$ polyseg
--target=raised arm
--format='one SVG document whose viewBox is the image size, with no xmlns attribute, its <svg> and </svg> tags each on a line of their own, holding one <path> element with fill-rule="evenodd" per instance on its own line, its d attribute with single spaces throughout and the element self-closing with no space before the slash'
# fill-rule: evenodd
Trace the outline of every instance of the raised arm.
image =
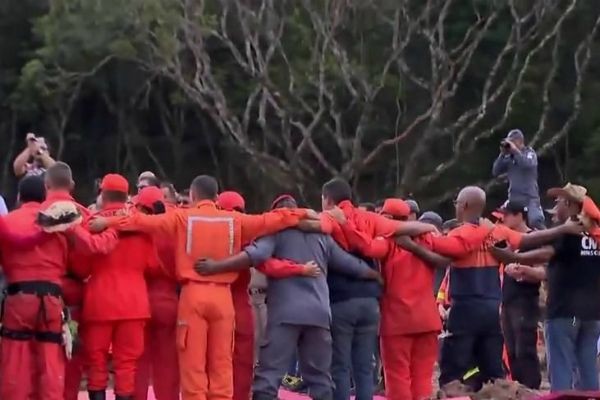
<svg viewBox="0 0 600 400">
<path fill-rule="evenodd" d="M 248 243 L 260 237 L 264 236 L 271 235 L 285 229 L 297 226 L 300 221 L 306 218 L 308 214 L 308 210 L 304 209 L 278 209 L 258 215 L 240 214 L 242 241 L 244 243 Z"/>
<path fill-rule="evenodd" d="M 93 234 L 88 231 L 80 225 L 77 225 L 64 233 L 73 244 L 76 251 L 83 255 L 103 254 L 107 254 L 115 249 L 119 241 L 117 232 L 113 229 L 109 229 L 101 233 Z"/>
<path fill-rule="evenodd" d="M 548 229 L 536 231 L 523 235 L 517 247 L 513 247 L 525 250 L 538 247 L 549 243 L 566 234 L 580 234 L 584 229 L 583 225 L 579 222 L 570 220 L 564 224 Z"/>
<path fill-rule="evenodd" d="M 486 226 L 477 226 L 465 225 L 458 229 L 455 229 L 449 236 L 431 236 L 431 250 L 443 256 L 453 259 L 463 258 L 481 246 L 494 228 Z"/>
<path fill-rule="evenodd" d="M 227 272 L 235 272 L 250 268 L 252 266 L 256 266 L 262 264 L 272 256 L 275 248 L 275 238 L 271 236 L 267 236 L 260 239 L 248 246 L 241 252 L 235 255 L 222 260 L 209 260 L 205 259 L 196 261 L 195 266 L 195 270 L 201 275 L 210 275 Z"/>
<path fill-rule="evenodd" d="M 492 173 L 494 177 L 497 177 L 508 172 L 508 167 L 512 161 L 510 155 L 502 154 L 500 154 L 493 164 Z"/>
<path fill-rule="evenodd" d="M 441 255 L 436 252 L 429 249 L 427 245 L 422 245 L 415 241 L 414 241 L 409 237 L 404 236 L 402 237 L 397 237 L 395 240 L 398 245 L 405 250 L 410 252 L 425 262 L 429 265 L 434 268 L 445 268 L 451 263 L 452 259 Z"/>
<path fill-rule="evenodd" d="M 15 159 L 13 163 L 13 169 L 16 177 L 21 177 L 26 174 L 27 170 L 27 163 L 31 154 L 29 147 L 26 147 Z"/>
<path fill-rule="evenodd" d="M 524 151 L 515 151 L 513 154 L 513 158 L 515 162 L 519 167 L 526 168 L 536 168 L 538 163 L 536 154 L 532 149 L 528 149 Z"/>
<path fill-rule="evenodd" d="M 307 276 L 307 269 L 305 265 L 299 264 L 293 261 L 285 259 L 270 258 L 262 264 L 257 265 L 256 269 L 270 278 L 281 279 L 297 276 Z"/>
<path fill-rule="evenodd" d="M 363 233 L 358 230 L 352 221 L 347 221 L 340 225 L 344 234 L 352 249 L 356 249 L 360 253 L 366 257 L 374 258 L 380 260 L 385 258 L 389 252 L 390 243 L 388 239 L 380 237 L 374 239 Z"/>
<path fill-rule="evenodd" d="M 137 231 L 152 234 L 157 234 L 162 235 L 175 236 L 178 222 L 184 217 L 177 211 L 155 215 L 148 215 L 136 212 L 129 216 L 115 217 L 99 217 L 93 218 L 90 222 L 90 229 L 95 232 L 101 231 L 108 227 L 112 227 L 120 231 Z"/>
<path fill-rule="evenodd" d="M 385 237 L 389 237 L 397 235 L 402 236 L 402 235 L 409 236 L 418 236 L 429 232 L 433 232 L 437 229 L 432 225 L 416 221 L 400 221 L 389 219 L 381 215 L 372 213 L 372 216 L 375 227 L 374 237 L 380 236 Z"/>
</svg>

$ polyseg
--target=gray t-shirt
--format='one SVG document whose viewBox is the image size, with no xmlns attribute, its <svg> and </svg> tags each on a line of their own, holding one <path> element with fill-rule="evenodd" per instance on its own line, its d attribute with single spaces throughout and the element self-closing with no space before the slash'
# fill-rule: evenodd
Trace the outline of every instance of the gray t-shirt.
<svg viewBox="0 0 600 400">
<path fill-rule="evenodd" d="M 318 278 L 298 276 L 281 279 L 268 279 L 267 297 L 268 301 L 268 322 L 276 324 L 285 323 L 290 324 L 315 326 L 329 329 L 331 317 L 327 279 L 328 267 L 358 278 L 371 269 L 368 264 L 344 251 L 330 236 L 317 233 L 306 233 L 296 229 L 288 229 L 273 235 L 259 239 L 244 249 L 255 267 L 272 257 L 289 260 L 302 264 L 313 261 L 319 266 L 322 272 Z"/>
<path fill-rule="evenodd" d="M 538 175 L 538 167 L 537 156 L 534 150 L 529 147 L 525 147 L 520 153 L 506 155 L 502 154 L 494 161 L 492 172 L 495 177 L 499 176 L 503 174 L 507 174 L 509 183 L 508 197 L 510 201 L 521 201 L 527 204 L 533 200 L 539 200 Z"/>
</svg>

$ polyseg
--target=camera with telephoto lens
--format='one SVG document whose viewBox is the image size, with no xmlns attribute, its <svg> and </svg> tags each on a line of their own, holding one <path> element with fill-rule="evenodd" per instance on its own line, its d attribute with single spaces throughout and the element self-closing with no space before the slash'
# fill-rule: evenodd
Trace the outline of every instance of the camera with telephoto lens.
<svg viewBox="0 0 600 400">
<path fill-rule="evenodd" d="M 511 146 L 509 142 L 506 140 L 502 140 L 501 143 L 501 147 L 505 150 L 510 150 Z"/>
</svg>

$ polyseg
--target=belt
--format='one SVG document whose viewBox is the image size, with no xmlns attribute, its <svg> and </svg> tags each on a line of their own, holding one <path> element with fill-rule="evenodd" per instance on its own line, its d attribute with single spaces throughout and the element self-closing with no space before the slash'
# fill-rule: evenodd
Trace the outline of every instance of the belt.
<svg viewBox="0 0 600 400">
<path fill-rule="evenodd" d="M 267 292 L 267 290 L 266 289 L 258 288 L 250 288 L 248 291 L 250 295 L 262 294 L 266 294 Z"/>
<path fill-rule="evenodd" d="M 15 295 L 20 293 L 27 294 L 31 294 L 41 296 L 45 296 L 62 297 L 62 290 L 60 285 L 51 282 L 45 281 L 23 281 L 25 282 L 20 282 L 9 284 L 6 289 L 6 294 L 9 296 Z"/>
<path fill-rule="evenodd" d="M 59 344 L 63 344 L 62 333 L 50 332 L 42 331 L 44 332 L 38 332 L 31 330 L 14 330 L 7 328 L 3 326 L 0 331 L 0 336 L 9 339 L 17 341 L 28 341 L 35 340 L 41 342 L 45 342 Z"/>
</svg>

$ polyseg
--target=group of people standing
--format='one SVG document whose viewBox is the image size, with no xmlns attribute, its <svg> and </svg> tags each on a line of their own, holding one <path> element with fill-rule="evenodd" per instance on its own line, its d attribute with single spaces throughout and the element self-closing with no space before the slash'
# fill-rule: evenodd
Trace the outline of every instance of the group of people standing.
<svg viewBox="0 0 600 400">
<path fill-rule="evenodd" d="M 188 201 L 183 203 L 171 185 L 164 185 L 151 173 L 139 177 L 136 194 L 130 195 L 130 183 L 120 174 L 108 174 L 99 182 L 100 195 L 92 207 L 80 206 L 71 195 L 75 184 L 69 165 L 56 161 L 41 174 L 28 174 L 19 182 L 18 208 L 0 219 L 0 260 L 7 283 L 2 311 L 0 382 L 0 399 L 76 400 L 84 373 L 90 400 L 105 400 L 111 366 L 117 400 L 146 399 L 150 382 L 158 400 L 254 399 L 276 400 L 282 379 L 295 358 L 311 399 L 349 400 L 353 388 L 357 400 L 371 399 L 374 394 L 374 358 L 381 353 L 386 397 L 391 400 L 422 400 L 432 396 L 434 366 L 439 358 L 441 386 L 457 380 L 475 385 L 508 375 L 532 387 L 540 387 L 539 362 L 531 344 L 537 341 L 539 283 L 547 279 L 549 290 L 546 331 L 552 390 L 599 389 L 595 353 L 587 350 L 600 334 L 600 302 L 592 300 L 600 290 L 600 251 L 597 245 L 600 212 L 582 186 L 570 185 L 549 192 L 556 200 L 554 228 L 531 230 L 527 223 L 532 203 L 512 199 L 498 211 L 495 223 L 486 218 L 486 193 L 479 187 L 462 188 L 455 201 L 455 220 L 450 227 L 434 212 L 417 215 L 416 202 L 389 197 L 373 212 L 353 204 L 351 185 L 337 177 L 322 185 L 322 213 L 299 207 L 292 195 L 277 196 L 268 211 L 258 215 L 247 214 L 243 196 L 233 191 L 220 191 L 215 178 L 204 174 L 191 181 Z M 440 311 L 434 295 L 436 268 L 447 270 Z M 500 163 L 532 163 L 526 149 L 514 147 L 523 157 L 511 157 L 504 143 Z M 475 384 L 466 376 L 475 368 L 479 371 Z M 503 362 L 504 342 L 508 349 L 508 363 Z"/>
</svg>

